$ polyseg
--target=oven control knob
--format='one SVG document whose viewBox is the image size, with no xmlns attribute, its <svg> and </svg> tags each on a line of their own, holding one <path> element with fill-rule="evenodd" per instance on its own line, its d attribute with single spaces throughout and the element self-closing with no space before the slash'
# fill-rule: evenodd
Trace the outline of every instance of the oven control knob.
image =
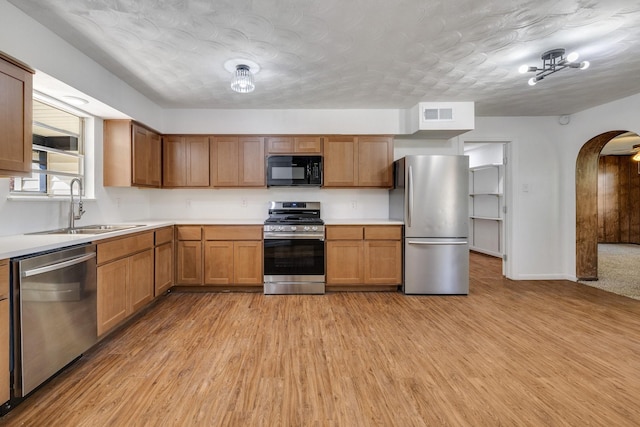
<svg viewBox="0 0 640 427">
<path fill-rule="evenodd" d="M 294 231 L 298 228 L 296 226 L 291 226 L 291 231 Z"/>
<path fill-rule="evenodd" d="M 305 231 L 309 231 L 310 228 L 307 226 L 306 226 L 302 229 Z"/>
</svg>

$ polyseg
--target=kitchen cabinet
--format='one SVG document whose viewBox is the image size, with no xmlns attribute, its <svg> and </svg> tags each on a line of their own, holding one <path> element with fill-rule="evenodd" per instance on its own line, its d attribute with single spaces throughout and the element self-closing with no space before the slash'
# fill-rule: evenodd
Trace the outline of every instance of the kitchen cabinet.
<svg viewBox="0 0 640 427">
<path fill-rule="evenodd" d="M 155 240 L 155 256 L 154 295 L 156 297 L 164 293 L 173 285 L 174 267 L 174 259 L 173 240 L 174 228 L 171 226 L 155 230 L 154 236 Z"/>
<path fill-rule="evenodd" d="M 10 330 L 9 297 L 9 259 L 0 260 L 0 404 L 7 402 L 10 397 L 10 366 L 9 362 L 10 348 Z"/>
<path fill-rule="evenodd" d="M 108 332 L 152 301 L 154 293 L 154 232 L 150 231 L 105 241 L 97 242 L 97 311 L 98 337 Z"/>
<path fill-rule="evenodd" d="M 270 137 L 266 138 L 266 148 L 267 154 L 322 154 L 322 137 L 312 136 L 288 136 L 284 137 Z"/>
<path fill-rule="evenodd" d="M 263 259 L 262 236 L 262 226 L 208 226 L 204 227 L 204 281 L 206 285 L 242 285 L 246 286 L 263 284 Z"/>
<path fill-rule="evenodd" d="M 264 138 L 255 136 L 225 136 L 212 138 L 211 163 L 211 181 L 213 187 L 265 187 L 265 173 Z"/>
<path fill-rule="evenodd" d="M 176 233 L 177 240 L 176 245 L 176 286 L 197 286 L 203 284 L 202 231 L 202 226 L 176 226 Z"/>
<path fill-rule="evenodd" d="M 402 281 L 402 227 L 398 225 L 332 225 L 326 227 L 327 251 L 327 285 L 400 285 Z"/>
<path fill-rule="evenodd" d="M 161 184 L 161 142 L 159 134 L 131 120 L 105 120 L 103 126 L 104 133 L 103 154 L 103 186 L 128 187 L 144 187 L 159 188 Z"/>
<path fill-rule="evenodd" d="M 210 167 L 209 163 L 210 151 L 209 138 L 206 136 L 188 136 L 170 135 L 163 137 L 163 149 L 162 186 L 170 188 L 193 187 L 209 187 L 210 183 Z"/>
<path fill-rule="evenodd" d="M 325 138 L 324 147 L 324 187 L 353 187 L 390 188 L 393 184 L 392 166 L 393 162 L 393 138 L 388 136 L 356 136 L 340 135 Z"/>
<path fill-rule="evenodd" d="M 34 71 L 20 62 L 0 52 L 0 176 L 31 176 L 32 148 L 33 86 L 32 80 Z"/>
</svg>

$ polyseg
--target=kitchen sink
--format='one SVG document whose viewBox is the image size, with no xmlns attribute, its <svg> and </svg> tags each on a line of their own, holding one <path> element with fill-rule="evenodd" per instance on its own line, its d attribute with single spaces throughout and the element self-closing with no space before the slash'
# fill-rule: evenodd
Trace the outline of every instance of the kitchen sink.
<svg viewBox="0 0 640 427">
<path fill-rule="evenodd" d="M 71 228 L 64 228 L 39 232 L 26 233 L 32 235 L 66 234 L 99 234 L 130 229 L 145 226 L 143 225 L 121 225 L 100 224 L 96 225 L 90 225 Z"/>
</svg>

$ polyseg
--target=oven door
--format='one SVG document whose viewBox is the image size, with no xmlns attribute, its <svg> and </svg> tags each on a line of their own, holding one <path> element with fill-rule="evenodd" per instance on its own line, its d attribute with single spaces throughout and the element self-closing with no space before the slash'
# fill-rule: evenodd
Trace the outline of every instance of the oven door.
<svg viewBox="0 0 640 427">
<path fill-rule="evenodd" d="M 325 283 L 325 252 L 324 241 L 316 238 L 265 238 L 264 243 L 264 283 L 303 282 L 316 282 Z"/>
</svg>

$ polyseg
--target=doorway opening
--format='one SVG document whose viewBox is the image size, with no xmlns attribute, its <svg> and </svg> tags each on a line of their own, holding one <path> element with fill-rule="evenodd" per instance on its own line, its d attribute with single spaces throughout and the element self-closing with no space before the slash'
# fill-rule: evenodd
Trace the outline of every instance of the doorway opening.
<svg viewBox="0 0 640 427">
<path fill-rule="evenodd" d="M 599 247 L 607 251 L 603 254 L 608 261 L 613 253 L 620 253 L 603 246 L 609 244 L 640 244 L 640 163 L 631 159 L 638 147 L 634 148 L 640 141 L 637 134 L 621 130 L 615 130 L 598 135 L 585 143 L 579 152 L 576 163 L 576 276 L 579 281 L 597 281 L 599 277 Z M 616 268 L 607 268 L 607 275 L 615 274 Z M 622 274 L 623 270 L 617 269 Z"/>
</svg>

